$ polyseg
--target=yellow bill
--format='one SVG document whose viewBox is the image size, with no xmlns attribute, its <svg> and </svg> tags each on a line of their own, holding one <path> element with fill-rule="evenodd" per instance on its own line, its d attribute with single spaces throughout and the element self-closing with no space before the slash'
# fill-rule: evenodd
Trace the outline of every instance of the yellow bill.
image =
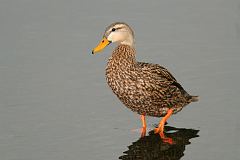
<svg viewBox="0 0 240 160">
<path fill-rule="evenodd" d="M 107 45 L 111 43 L 109 40 L 108 41 L 106 37 L 103 37 L 103 38 L 99 44 L 92 50 L 92 54 L 94 54 L 100 51 L 106 47 Z"/>
</svg>

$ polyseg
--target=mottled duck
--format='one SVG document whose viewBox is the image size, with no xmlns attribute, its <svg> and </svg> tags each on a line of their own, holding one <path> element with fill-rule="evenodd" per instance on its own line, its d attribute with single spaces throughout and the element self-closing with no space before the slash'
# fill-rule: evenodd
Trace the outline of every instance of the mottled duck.
<svg viewBox="0 0 240 160">
<path fill-rule="evenodd" d="M 175 114 L 188 104 L 192 102 L 198 101 L 198 96 L 193 96 L 187 93 L 168 70 L 160 65 L 136 61 L 136 51 L 134 47 L 134 33 L 128 24 L 121 22 L 116 22 L 106 28 L 103 38 L 99 44 L 92 50 L 92 54 L 99 52 L 111 43 L 117 42 L 118 46 L 114 50 L 108 61 L 106 69 L 106 79 L 109 86 L 125 106 L 141 115 L 142 125 L 142 131 L 141 135 L 145 137 L 146 131 L 146 123 L 145 116 L 163 117 L 158 126 L 154 131 L 159 134 L 164 141 L 171 143 L 171 139 L 164 136 L 164 126 L 167 119 L 173 114 Z"/>
</svg>

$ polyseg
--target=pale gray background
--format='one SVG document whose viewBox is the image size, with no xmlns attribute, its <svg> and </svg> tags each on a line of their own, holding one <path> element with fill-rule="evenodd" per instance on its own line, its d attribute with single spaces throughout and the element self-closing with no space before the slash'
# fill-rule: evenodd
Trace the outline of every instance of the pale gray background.
<svg viewBox="0 0 240 160">
<path fill-rule="evenodd" d="M 170 126 L 198 129 L 200 137 L 191 140 L 192 144 L 186 147 L 184 159 L 188 160 L 217 159 L 238 159 L 240 150 L 239 94 L 240 90 L 240 0 L 158 0 L 154 1 L 126 0 L 97 0 L 93 1 L 69 0 L 0 0 L 0 160 L 35 160 L 118 159 L 132 142 L 136 141 L 139 137 L 139 132 L 130 131 L 141 126 L 138 115 L 131 112 L 121 104 L 108 87 L 105 81 L 105 65 L 111 51 L 115 45 L 111 45 L 98 55 L 91 55 L 91 50 L 101 38 L 106 26 L 115 21 L 125 21 L 133 27 L 136 37 L 136 46 L 138 60 L 157 63 L 167 67 L 190 93 L 201 96 L 200 102 L 192 104 L 169 120 Z M 152 130 L 154 124 L 158 123 L 159 119 L 148 118 L 148 124 Z"/>
</svg>

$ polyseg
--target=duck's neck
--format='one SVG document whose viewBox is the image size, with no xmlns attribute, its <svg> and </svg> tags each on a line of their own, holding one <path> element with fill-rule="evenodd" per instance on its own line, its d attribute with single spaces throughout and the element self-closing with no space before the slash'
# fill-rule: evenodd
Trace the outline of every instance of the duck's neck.
<svg viewBox="0 0 240 160">
<path fill-rule="evenodd" d="M 128 36 L 124 41 L 120 42 L 120 46 L 122 43 L 122 45 L 126 45 L 130 46 L 134 48 L 134 39 L 133 35 L 129 34 L 131 35 L 128 35 Z"/>
<path fill-rule="evenodd" d="M 126 67 L 128 66 L 135 65 L 136 61 L 135 54 L 136 53 L 134 48 L 131 46 L 123 44 L 121 44 L 117 46 L 114 50 L 110 59 L 111 59 L 112 63 L 116 64 L 114 65 L 118 65 L 120 64 Z"/>
</svg>

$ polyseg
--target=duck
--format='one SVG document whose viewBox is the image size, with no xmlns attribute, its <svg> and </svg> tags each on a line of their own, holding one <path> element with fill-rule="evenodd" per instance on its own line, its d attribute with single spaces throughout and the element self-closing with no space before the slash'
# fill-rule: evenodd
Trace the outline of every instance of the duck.
<svg viewBox="0 0 240 160">
<path fill-rule="evenodd" d="M 125 22 L 114 22 L 106 28 L 102 39 L 98 45 L 92 50 L 92 55 L 100 52 L 107 46 L 112 43 L 116 43 L 117 45 L 108 60 L 105 73 L 107 82 L 112 91 L 127 108 L 139 114 L 142 122 L 141 137 L 146 136 L 146 116 L 159 117 L 163 117 L 156 128 L 154 130 L 155 134 L 159 134 L 163 141 L 169 143 L 173 143 L 171 138 L 166 137 L 164 134 L 164 127 L 167 120 L 170 116 L 177 113 L 190 103 L 195 102 L 199 100 L 199 96 L 190 95 L 166 68 L 158 64 L 156 64 L 136 61 L 136 54 L 134 32 L 132 28 Z"/>
</svg>

